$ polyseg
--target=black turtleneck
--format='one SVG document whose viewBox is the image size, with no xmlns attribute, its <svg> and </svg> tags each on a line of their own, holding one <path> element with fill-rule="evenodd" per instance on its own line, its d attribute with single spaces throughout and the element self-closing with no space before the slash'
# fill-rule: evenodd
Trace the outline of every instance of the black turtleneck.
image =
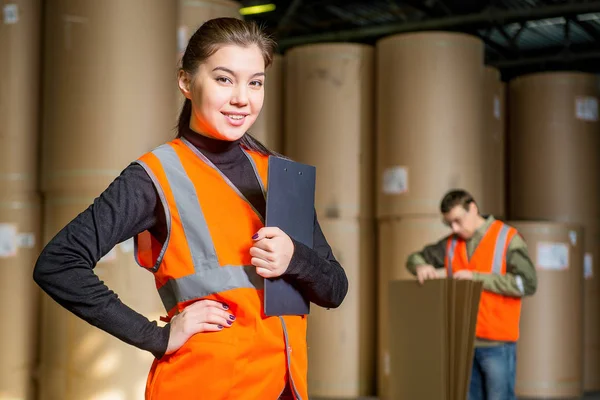
<svg viewBox="0 0 600 400">
<path fill-rule="evenodd" d="M 240 140 L 232 142 L 208 138 L 197 134 L 190 130 L 184 134 L 185 138 L 196 147 L 214 164 L 219 168 L 240 191 L 264 218 L 266 210 L 266 201 L 252 166 L 239 144 Z"/>
<path fill-rule="evenodd" d="M 96 263 L 116 245 L 148 229 L 158 240 L 166 238 L 165 214 L 154 185 L 144 169 L 137 164 L 130 164 L 90 206 L 67 225 L 45 246 L 35 266 L 34 279 L 45 292 L 61 305 L 89 323 L 136 347 L 149 351 L 159 358 L 165 353 L 169 337 L 169 325 L 162 327 L 124 304 L 93 272 Z M 315 217 L 314 245 L 311 249 L 294 240 L 294 254 L 285 275 L 292 279 L 310 301 L 322 307 L 338 307 L 348 291 L 348 282 L 344 271 L 333 255 Z M 211 139 L 189 131 L 183 135 L 221 170 L 250 202 L 261 215 L 265 214 L 266 202 L 251 164 L 243 152 L 238 141 L 230 142 Z"/>
</svg>

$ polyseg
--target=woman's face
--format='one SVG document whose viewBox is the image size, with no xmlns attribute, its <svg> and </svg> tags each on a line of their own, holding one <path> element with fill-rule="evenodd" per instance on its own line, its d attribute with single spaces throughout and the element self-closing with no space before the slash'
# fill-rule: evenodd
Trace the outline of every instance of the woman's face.
<svg viewBox="0 0 600 400">
<path fill-rule="evenodd" d="M 222 140 L 234 141 L 242 137 L 255 121 L 263 105 L 264 94 L 265 66 L 262 53 L 256 45 L 245 47 L 234 45 L 227 45 L 222 47 L 197 68 L 196 73 L 191 77 L 182 70 L 179 75 L 179 85 L 182 92 L 192 102 L 191 129 L 203 135 Z"/>
</svg>

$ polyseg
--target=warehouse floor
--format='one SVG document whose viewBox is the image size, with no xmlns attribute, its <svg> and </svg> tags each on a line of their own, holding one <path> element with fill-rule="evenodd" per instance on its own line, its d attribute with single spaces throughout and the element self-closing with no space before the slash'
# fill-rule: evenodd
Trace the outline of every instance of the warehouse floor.
<svg viewBox="0 0 600 400">
<path fill-rule="evenodd" d="M 582 400 L 600 400 L 600 392 L 596 393 L 587 394 L 580 399 Z M 378 400 L 378 398 L 376 397 L 362 397 L 357 399 L 358 400 Z M 310 400 L 338 400 L 338 399 L 334 399 L 328 398 L 329 399 L 317 398 L 312 398 L 311 396 Z M 521 398 L 518 400 L 526 400 Z M 340 400 L 346 400 L 344 399 L 339 399 Z M 537 399 L 540 400 L 542 399 Z"/>
</svg>

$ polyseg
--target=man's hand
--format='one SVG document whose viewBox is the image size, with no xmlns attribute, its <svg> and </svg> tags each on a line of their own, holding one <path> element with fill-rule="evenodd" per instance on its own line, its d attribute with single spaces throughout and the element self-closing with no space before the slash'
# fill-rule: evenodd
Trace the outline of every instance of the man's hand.
<svg viewBox="0 0 600 400">
<path fill-rule="evenodd" d="M 462 280 L 473 280 L 473 272 L 469 270 L 461 270 L 452 274 L 453 279 Z"/>
<path fill-rule="evenodd" d="M 421 265 L 416 267 L 416 272 L 417 278 L 420 284 L 423 284 L 425 280 L 430 279 L 436 279 L 438 278 L 438 274 L 433 266 L 429 265 Z"/>
</svg>

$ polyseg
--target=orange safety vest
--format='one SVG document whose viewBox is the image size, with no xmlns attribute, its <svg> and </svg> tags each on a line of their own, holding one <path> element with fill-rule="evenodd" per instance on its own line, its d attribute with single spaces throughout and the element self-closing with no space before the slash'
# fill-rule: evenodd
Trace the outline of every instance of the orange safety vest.
<svg viewBox="0 0 600 400">
<path fill-rule="evenodd" d="M 277 399 L 288 382 L 295 399 L 307 399 L 307 367 L 306 316 L 266 317 L 263 311 L 263 278 L 256 274 L 248 251 L 253 244 L 252 237 L 264 224 L 261 216 L 231 182 L 207 158 L 185 139 L 181 138 L 167 143 L 140 157 L 136 162 L 143 166 L 152 179 L 161 199 L 166 215 L 168 234 L 163 246 L 147 231 L 135 236 L 136 258 L 139 264 L 153 271 L 160 296 L 170 318 L 192 303 L 201 299 L 210 299 L 227 304 L 236 319 L 232 326 L 217 332 L 197 333 L 182 348 L 153 362 L 146 385 L 146 399 L 158 400 L 189 399 Z M 253 166 L 264 194 L 266 193 L 268 157 L 243 149 Z"/>
<path fill-rule="evenodd" d="M 450 236 L 447 241 L 447 247 L 445 261 L 447 276 L 451 277 L 453 273 L 465 269 L 484 274 L 497 274 L 502 275 L 506 274 L 506 254 L 509 243 L 517 232 L 514 228 L 496 220 L 490 226 L 475 250 L 470 260 L 468 259 L 466 242 L 455 235 Z M 483 290 L 480 301 L 476 329 L 476 337 L 478 338 L 496 341 L 517 341 L 519 334 L 519 324 L 521 308 L 521 298 L 502 295 Z"/>
</svg>

